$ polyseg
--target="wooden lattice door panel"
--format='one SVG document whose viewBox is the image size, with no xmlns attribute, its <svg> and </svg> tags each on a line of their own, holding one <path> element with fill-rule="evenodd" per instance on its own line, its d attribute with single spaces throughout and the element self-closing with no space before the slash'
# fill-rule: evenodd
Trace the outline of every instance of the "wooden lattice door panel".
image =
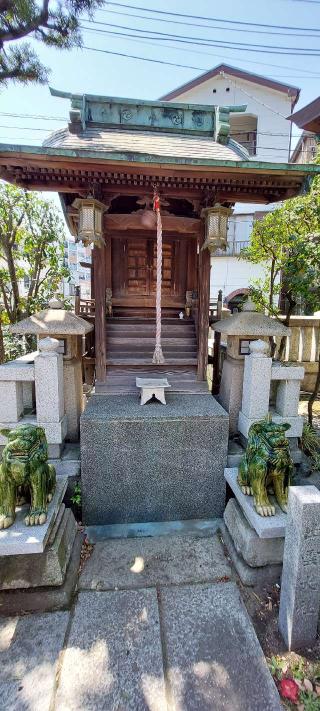
<svg viewBox="0 0 320 711">
<path fill-rule="evenodd" d="M 164 242 L 163 245 L 162 255 L 163 259 L 162 264 L 162 294 L 172 294 L 174 291 L 174 265 L 175 243 L 171 241 L 172 242 Z M 152 247 L 152 257 L 150 287 L 150 292 L 155 293 L 156 289 L 157 267 L 157 249 L 156 242 L 153 242 Z"/>
<path fill-rule="evenodd" d="M 139 240 L 127 240 L 126 245 L 127 269 L 127 291 L 131 294 L 149 295 L 149 245 L 147 240 L 137 239 Z"/>
</svg>

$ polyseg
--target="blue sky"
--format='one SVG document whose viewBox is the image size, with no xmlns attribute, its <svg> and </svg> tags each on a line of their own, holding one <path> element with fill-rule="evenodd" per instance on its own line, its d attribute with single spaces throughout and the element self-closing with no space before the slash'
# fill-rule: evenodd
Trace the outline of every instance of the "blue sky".
<svg viewBox="0 0 320 711">
<path fill-rule="evenodd" d="M 51 68 L 50 84 L 56 88 L 68 91 L 138 98 L 156 98 L 221 62 L 226 62 L 235 66 L 298 86 L 302 89 L 299 108 L 319 95 L 320 57 L 285 56 L 213 47 L 198 47 L 181 44 L 179 49 L 165 47 L 160 43 L 112 37 L 95 31 L 83 30 L 85 46 L 191 65 L 200 69 L 188 69 L 151 63 L 85 50 L 75 49 L 69 52 L 44 48 L 40 43 L 35 43 L 41 60 Z M 220 3 L 209 0 L 175 0 L 175 4 L 167 0 L 127 0 L 127 4 L 147 7 L 156 10 L 167 10 L 189 14 L 252 22 L 313 28 L 320 28 L 320 3 L 309 0 L 269 0 L 263 3 L 251 0 L 244 0 L 240 3 L 230 0 Z M 61 127 L 65 124 L 52 118 L 68 119 L 69 101 L 51 97 L 47 86 L 29 85 L 25 87 L 11 85 L 0 93 L 0 143 L 40 144 L 50 130 Z M 302 37 L 266 34 L 256 31 L 249 33 L 240 30 L 234 31 L 210 28 L 197 19 L 189 22 L 203 24 L 203 28 L 169 23 L 164 19 L 155 21 L 114 14 L 118 11 L 130 14 L 135 10 L 110 6 L 106 3 L 104 9 L 96 12 L 94 19 L 100 22 L 111 23 L 138 29 L 146 29 L 207 38 L 211 40 L 259 43 L 267 45 L 320 48 L 320 30 L 317 37 L 310 37 L 311 32 Z M 52 119 L 19 118 L 5 116 L 3 112 L 22 114 L 43 115 Z M 92 29 L 112 29 L 107 27 L 91 25 Z M 149 13 L 136 10 L 138 14 L 145 15 Z M 209 23 L 218 26 L 218 21 Z M 90 22 L 83 20 L 88 27 Z"/>
</svg>

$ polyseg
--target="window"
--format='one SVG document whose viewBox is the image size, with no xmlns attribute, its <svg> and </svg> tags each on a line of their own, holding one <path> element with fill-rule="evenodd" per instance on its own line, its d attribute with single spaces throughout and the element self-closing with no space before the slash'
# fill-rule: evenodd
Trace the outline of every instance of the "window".
<svg viewBox="0 0 320 711">
<path fill-rule="evenodd" d="M 230 114 L 230 137 L 239 143 L 249 151 L 249 155 L 256 155 L 257 151 L 257 116 L 246 114 L 247 113 L 240 114 Z"/>
</svg>

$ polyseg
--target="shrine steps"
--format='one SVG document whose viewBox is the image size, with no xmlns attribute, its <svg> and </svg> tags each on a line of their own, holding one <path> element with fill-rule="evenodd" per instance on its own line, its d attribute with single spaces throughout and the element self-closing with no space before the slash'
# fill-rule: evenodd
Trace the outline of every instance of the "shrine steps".
<svg viewBox="0 0 320 711">
<path fill-rule="evenodd" d="M 133 316 L 129 317 L 109 317 L 106 324 L 107 358 L 107 366 L 143 367 L 152 365 L 152 360 L 155 344 L 156 325 L 155 319 L 145 317 L 141 318 Z M 197 366 L 197 343 L 194 322 L 190 320 L 176 318 L 164 317 L 162 321 L 162 335 L 161 339 L 163 352 L 165 359 L 165 365 L 163 369 L 173 366 Z"/>
<path fill-rule="evenodd" d="M 208 394 L 208 386 L 206 382 L 202 381 L 197 381 L 197 376 L 196 367 L 187 367 L 168 366 L 168 364 L 161 366 L 152 366 L 149 361 L 148 366 L 118 367 L 111 366 L 107 368 L 106 382 L 102 384 L 96 383 L 95 390 L 96 394 L 119 394 L 123 395 L 132 394 L 137 394 L 136 377 L 151 378 L 155 378 L 162 377 L 167 378 L 171 386 L 168 392 L 172 393 L 195 394 Z"/>
</svg>

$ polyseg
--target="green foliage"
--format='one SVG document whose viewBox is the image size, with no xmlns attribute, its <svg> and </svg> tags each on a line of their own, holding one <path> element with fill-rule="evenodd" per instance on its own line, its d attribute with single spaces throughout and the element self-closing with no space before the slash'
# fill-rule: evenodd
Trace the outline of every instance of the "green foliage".
<svg viewBox="0 0 320 711">
<path fill-rule="evenodd" d="M 81 484 L 80 482 L 77 482 L 74 487 L 73 494 L 70 498 L 71 502 L 76 505 L 80 507 L 82 503 L 82 499 Z"/>
<path fill-rule="evenodd" d="M 310 191 L 306 194 L 286 201 L 282 206 L 255 223 L 249 247 L 241 252 L 241 257 L 255 264 L 262 264 L 265 269 L 265 278 L 252 283 L 252 298 L 260 309 L 266 310 L 272 315 L 277 315 L 279 310 L 276 304 L 276 297 L 282 290 L 287 302 L 287 308 L 291 313 L 298 299 L 302 299 L 308 311 L 312 312 L 318 308 L 320 303 L 320 186 L 318 178 L 313 181 Z"/>
<path fill-rule="evenodd" d="M 301 447 L 303 451 L 306 455 L 310 457 L 311 469 L 312 471 L 316 471 L 320 470 L 320 437 L 314 428 L 307 423 L 304 423 L 303 428 L 301 440 Z"/>
<path fill-rule="evenodd" d="M 2 303 L 0 318 L 4 331 L 6 326 L 46 306 L 51 296 L 61 289 L 63 278 L 70 278 L 69 271 L 64 264 L 64 248 L 65 228 L 56 208 L 52 203 L 42 199 L 35 193 L 30 193 L 8 184 L 0 183 L 0 299 Z M 4 341 L 9 341 L 4 332 Z"/>
<path fill-rule="evenodd" d="M 320 698 L 315 695 L 315 693 L 308 691 L 302 691 L 300 694 L 299 700 L 302 705 L 303 703 L 304 711 L 320 711 Z"/>
<path fill-rule="evenodd" d="M 9 80 L 25 84 L 31 82 L 46 83 L 48 79 L 49 69 L 43 65 L 38 58 L 37 54 L 28 42 L 16 43 L 28 36 L 50 46 L 60 49 L 70 49 L 75 46 L 82 47 L 82 38 L 80 30 L 80 15 L 86 12 L 91 14 L 93 10 L 103 4 L 103 0 L 66 0 L 62 3 L 58 3 L 53 0 L 42 0 L 42 2 L 35 0 L 3 0 L 0 4 L 0 85 L 6 85 Z"/>
</svg>

